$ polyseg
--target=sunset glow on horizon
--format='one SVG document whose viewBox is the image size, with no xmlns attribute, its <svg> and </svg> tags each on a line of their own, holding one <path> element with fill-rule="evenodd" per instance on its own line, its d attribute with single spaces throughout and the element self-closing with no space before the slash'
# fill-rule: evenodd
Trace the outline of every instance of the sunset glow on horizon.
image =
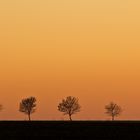
<svg viewBox="0 0 140 140">
<path fill-rule="evenodd" d="M 0 104 L 2 104 L 4 108 L 0 113 L 0 120 L 23 120 L 27 117 L 18 111 L 20 102 L 22 98 L 33 96 L 37 97 L 37 112 L 33 114 L 32 118 L 35 120 L 52 120 L 69 119 L 57 110 L 57 106 L 62 99 L 70 95 L 79 98 L 79 102 L 82 107 L 81 112 L 73 116 L 74 119 L 91 120 L 108 120 L 110 118 L 104 114 L 104 106 L 111 101 L 113 101 L 121 105 L 124 111 L 118 119 L 123 119 L 127 120 L 136 119 L 140 120 L 140 113 L 139 109 L 140 103 L 140 7 L 140 0 L 120 0 L 116 1 L 108 0 L 100 0 L 96 1 L 92 0 L 66 0 L 27 0 L 22 1 L 14 0 L 5 0 L 0 2 Z"/>
</svg>

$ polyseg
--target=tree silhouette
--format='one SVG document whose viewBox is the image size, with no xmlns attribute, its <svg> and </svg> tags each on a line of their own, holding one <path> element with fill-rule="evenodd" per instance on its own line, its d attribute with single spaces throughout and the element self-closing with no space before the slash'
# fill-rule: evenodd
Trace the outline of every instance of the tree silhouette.
<svg viewBox="0 0 140 140">
<path fill-rule="evenodd" d="M 22 99 L 22 100 L 20 104 L 19 111 L 24 113 L 28 115 L 29 121 L 31 120 L 31 114 L 35 112 L 36 110 L 36 98 L 34 97 L 28 97 L 30 98 Z"/>
<path fill-rule="evenodd" d="M 3 107 L 0 103 L 0 112 L 3 108 Z"/>
<path fill-rule="evenodd" d="M 111 103 L 105 106 L 106 113 L 105 111 L 105 113 L 110 116 L 112 117 L 112 121 L 116 120 L 115 119 L 115 117 L 119 116 L 122 112 L 122 108 L 118 105 L 112 102 Z"/>
<path fill-rule="evenodd" d="M 64 113 L 64 115 L 69 115 L 69 118 L 71 122 L 72 120 L 72 115 L 78 112 L 80 112 L 80 109 L 81 107 L 78 102 L 78 99 L 74 97 L 70 96 L 68 96 L 65 100 L 64 98 L 60 104 L 59 102 L 58 109 L 59 111 Z"/>
</svg>

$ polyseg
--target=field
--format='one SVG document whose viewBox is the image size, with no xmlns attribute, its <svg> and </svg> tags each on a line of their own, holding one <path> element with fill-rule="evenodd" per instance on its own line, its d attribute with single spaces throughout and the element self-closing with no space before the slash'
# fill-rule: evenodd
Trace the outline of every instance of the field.
<svg viewBox="0 0 140 140">
<path fill-rule="evenodd" d="M 100 139 L 111 140 L 118 139 L 116 140 L 123 139 L 140 139 L 140 122 L 138 121 L 113 121 L 115 122 L 107 121 L 75 121 L 71 122 L 67 121 L 34 121 L 30 122 L 24 121 L 1 121 L 0 124 L 0 137 L 9 137 L 9 139 L 15 139 L 15 137 L 24 138 L 29 138 L 40 137 L 38 138 L 44 137 L 50 140 L 50 139 L 59 140 L 76 140 L 80 139 L 91 140 L 98 140 Z"/>
</svg>

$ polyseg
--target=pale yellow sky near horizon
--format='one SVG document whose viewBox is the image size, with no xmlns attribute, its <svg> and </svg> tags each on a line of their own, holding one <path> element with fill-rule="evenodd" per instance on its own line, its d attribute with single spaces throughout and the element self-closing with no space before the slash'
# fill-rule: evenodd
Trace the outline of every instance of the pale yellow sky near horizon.
<svg viewBox="0 0 140 140">
<path fill-rule="evenodd" d="M 0 119 L 24 119 L 27 117 L 18 112 L 19 101 L 23 98 L 30 96 L 36 96 L 38 100 L 38 107 L 37 112 L 33 115 L 33 119 L 68 119 L 57 111 L 57 106 L 60 100 L 69 95 L 78 97 L 83 110 L 73 118 L 77 119 L 109 119 L 109 117 L 104 114 L 104 105 L 111 101 L 117 102 L 119 104 L 125 109 L 120 119 L 140 119 L 140 113 L 139 109 L 140 103 L 140 62 L 140 0 L 119 0 L 115 1 L 109 0 L 70 0 L 26 0 L 22 1 L 16 0 L 5 0 L 0 2 L 0 80 L 0 103 L 4 105 L 4 109 L 0 114 Z"/>
</svg>

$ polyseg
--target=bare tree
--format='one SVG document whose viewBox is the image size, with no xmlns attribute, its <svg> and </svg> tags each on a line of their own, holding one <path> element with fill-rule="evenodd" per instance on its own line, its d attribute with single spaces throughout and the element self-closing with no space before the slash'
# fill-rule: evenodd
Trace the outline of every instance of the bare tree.
<svg viewBox="0 0 140 140">
<path fill-rule="evenodd" d="M 69 115 L 70 122 L 71 120 L 72 122 L 72 117 L 71 116 L 76 113 L 79 112 L 80 112 L 81 107 L 78 102 L 78 99 L 74 97 L 70 96 L 66 97 L 68 98 L 62 100 L 62 102 L 58 105 L 58 109 L 59 111 L 64 113 L 64 115 Z"/>
<path fill-rule="evenodd" d="M 122 110 L 121 106 L 118 105 L 112 102 L 111 103 L 105 106 L 106 113 L 105 111 L 105 113 L 110 116 L 112 117 L 112 121 L 116 120 L 115 119 L 115 117 L 119 116 L 122 112 Z"/>
<path fill-rule="evenodd" d="M 3 110 L 3 107 L 0 103 L 0 111 Z"/>
<path fill-rule="evenodd" d="M 19 111 L 24 113 L 28 115 L 29 121 L 31 120 L 31 114 L 35 112 L 36 110 L 36 98 L 34 97 L 28 97 L 30 98 L 23 99 L 20 104 Z"/>
</svg>

